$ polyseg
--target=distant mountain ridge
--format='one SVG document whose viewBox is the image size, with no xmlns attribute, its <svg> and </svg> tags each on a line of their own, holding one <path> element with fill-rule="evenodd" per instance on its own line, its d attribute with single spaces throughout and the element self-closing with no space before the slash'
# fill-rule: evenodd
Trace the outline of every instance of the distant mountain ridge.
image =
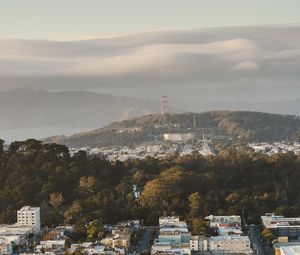
<svg viewBox="0 0 300 255">
<path fill-rule="evenodd" d="M 100 127 L 113 121 L 126 119 L 152 113 L 158 113 L 160 110 L 160 103 L 155 101 L 145 100 L 135 98 L 119 97 L 108 94 L 102 94 L 84 91 L 73 91 L 51 92 L 43 90 L 16 89 L 18 90 L 12 90 L 0 92 L 0 128 L 6 129 L 23 128 L 51 127 L 92 128 Z"/>
<path fill-rule="evenodd" d="M 293 115 L 283 115 L 258 112 L 240 111 L 209 111 L 211 112 L 197 113 L 169 114 L 163 116 L 158 114 L 148 115 L 119 122 L 115 122 L 105 127 L 88 132 L 84 132 L 67 137 L 55 137 L 45 140 L 49 142 L 53 141 L 64 144 L 70 147 L 81 147 L 85 146 L 92 147 L 110 146 L 117 145 L 132 145 L 154 140 L 155 138 L 160 136 L 165 132 L 195 132 L 200 134 L 206 132 L 213 135 L 224 136 L 230 136 L 237 140 L 244 142 L 255 141 L 279 141 L 288 139 L 293 140 L 300 141 L 300 118 Z"/>
</svg>

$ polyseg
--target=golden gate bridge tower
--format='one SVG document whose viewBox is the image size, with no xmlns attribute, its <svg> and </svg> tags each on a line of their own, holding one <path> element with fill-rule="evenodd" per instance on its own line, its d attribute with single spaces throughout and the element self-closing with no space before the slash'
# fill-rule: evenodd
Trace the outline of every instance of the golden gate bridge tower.
<svg viewBox="0 0 300 255">
<path fill-rule="evenodd" d="M 166 96 L 162 96 L 161 105 L 161 115 L 164 115 L 168 113 L 168 97 Z"/>
</svg>

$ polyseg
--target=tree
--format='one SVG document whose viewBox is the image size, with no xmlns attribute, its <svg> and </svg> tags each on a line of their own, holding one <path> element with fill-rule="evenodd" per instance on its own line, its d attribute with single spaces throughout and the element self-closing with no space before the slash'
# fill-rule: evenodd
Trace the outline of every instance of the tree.
<svg viewBox="0 0 300 255">
<path fill-rule="evenodd" d="M 78 220 L 74 225 L 73 230 L 72 234 L 73 232 L 73 239 L 76 241 L 85 241 L 87 236 L 87 231 L 85 223 L 86 222 L 82 219 Z"/>
<path fill-rule="evenodd" d="M 61 206 L 64 200 L 63 195 L 61 193 L 55 192 L 56 193 L 51 193 L 50 196 L 49 203 L 53 206 L 55 210 L 60 206 Z"/>
<path fill-rule="evenodd" d="M 188 198 L 190 210 L 190 217 L 194 218 L 199 216 L 201 208 L 203 201 L 203 199 L 198 192 L 196 192 L 191 194 L 190 194 Z"/>
<path fill-rule="evenodd" d="M 79 187 L 88 191 L 89 192 L 93 192 L 93 190 L 95 183 L 95 177 L 91 176 L 83 176 L 82 178 L 81 176 L 79 183 Z"/>
<path fill-rule="evenodd" d="M 232 193 L 226 197 L 225 200 L 230 203 L 234 203 L 239 201 L 240 200 L 240 196 L 236 193 Z"/>
<path fill-rule="evenodd" d="M 205 221 L 199 218 L 194 218 L 192 221 L 192 234 L 195 235 L 199 235 L 203 236 L 207 235 L 207 225 Z"/>
<path fill-rule="evenodd" d="M 143 208 L 147 208 L 150 210 L 163 212 L 164 211 L 167 213 L 171 213 L 176 210 L 184 210 L 186 207 L 183 202 L 182 198 L 187 197 L 191 190 L 195 189 L 196 182 L 194 173 L 187 171 L 177 167 L 175 167 L 164 171 L 156 178 L 146 183 L 144 189 L 139 198 L 139 201 Z"/>
<path fill-rule="evenodd" d="M 102 222 L 98 220 L 93 220 L 95 221 L 90 222 L 87 228 L 87 237 L 89 241 L 96 241 L 94 240 L 99 239 L 103 238 L 104 234 L 104 228 Z"/>
<path fill-rule="evenodd" d="M 72 205 L 65 211 L 64 216 L 64 222 L 68 224 L 73 222 L 78 218 L 79 214 L 82 210 L 80 203 L 78 201 L 74 201 Z"/>
<path fill-rule="evenodd" d="M 0 139 L 0 156 L 3 152 L 4 140 Z"/>
<path fill-rule="evenodd" d="M 264 229 L 262 232 L 262 236 L 265 241 L 270 244 L 271 244 L 271 243 L 275 238 L 275 237 L 271 230 L 269 229 Z"/>
</svg>

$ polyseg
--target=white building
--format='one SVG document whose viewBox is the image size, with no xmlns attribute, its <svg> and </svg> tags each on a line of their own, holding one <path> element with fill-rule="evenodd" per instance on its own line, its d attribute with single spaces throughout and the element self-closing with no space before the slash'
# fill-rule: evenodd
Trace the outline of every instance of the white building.
<svg viewBox="0 0 300 255">
<path fill-rule="evenodd" d="M 179 216 L 168 216 L 166 217 L 159 217 L 159 225 L 161 226 L 165 224 L 175 223 L 176 221 L 176 223 L 180 221 L 180 220 Z"/>
<path fill-rule="evenodd" d="M 222 216 L 218 216 L 210 215 L 205 218 L 207 221 L 208 219 L 210 223 L 210 227 L 214 227 L 216 228 L 223 227 L 228 226 L 226 227 L 241 226 L 241 217 L 238 215 Z"/>
<path fill-rule="evenodd" d="M 218 235 L 222 236 L 229 235 L 243 235 L 243 232 L 240 227 L 236 226 L 232 227 L 228 226 L 221 226 L 223 225 L 219 226 L 217 232 L 218 230 Z"/>
<path fill-rule="evenodd" d="M 40 232 L 40 224 L 41 226 L 40 217 L 40 209 L 39 207 L 23 206 L 17 213 L 17 225 L 22 226 L 28 226 L 33 228 L 33 231 L 37 233 Z"/>
<path fill-rule="evenodd" d="M 162 136 L 164 136 L 164 140 L 166 141 L 181 142 L 188 142 L 186 141 L 191 140 L 195 138 L 195 134 L 193 133 L 166 133 Z"/>
<path fill-rule="evenodd" d="M 154 243 L 151 249 L 151 254 L 172 254 L 183 255 L 190 254 L 190 244 L 191 234 L 188 230 L 186 222 L 180 220 L 178 216 L 171 216 L 167 217 L 160 217 L 159 220 L 160 231 L 157 239 L 155 239 Z"/>
<path fill-rule="evenodd" d="M 241 254 L 250 255 L 253 253 L 251 248 L 250 241 L 248 236 L 234 236 L 230 235 L 232 236 L 221 236 L 211 237 L 210 239 L 209 248 L 212 253 L 216 255 L 227 254 Z"/>
<path fill-rule="evenodd" d="M 299 255 L 300 253 L 300 243 L 298 242 L 292 242 L 290 243 L 275 243 L 274 246 L 275 254 L 278 255 Z"/>
<path fill-rule="evenodd" d="M 153 245 L 151 249 L 151 254 L 168 254 L 185 255 L 190 255 L 190 247 L 188 243 L 177 244 L 173 243 L 157 243 Z"/>
<path fill-rule="evenodd" d="M 11 255 L 13 254 L 13 248 L 12 241 L 7 238 L 2 238 L 1 236 L 0 241 L 0 254 Z"/>
<path fill-rule="evenodd" d="M 272 213 L 267 213 L 263 216 L 261 216 L 262 224 L 263 222 L 264 227 L 271 230 L 275 236 L 280 237 L 287 237 L 288 239 L 295 240 L 299 240 L 300 236 L 300 217 L 295 217 L 291 218 L 285 217 L 281 215 L 278 216 Z"/>
<path fill-rule="evenodd" d="M 208 246 L 209 242 L 208 238 L 200 236 L 191 236 L 190 245 L 190 250 L 193 251 L 198 251 L 203 252 L 208 250 Z"/>
<path fill-rule="evenodd" d="M 23 226 L 19 226 L 15 224 L 13 225 L 0 225 L 0 238 L 11 238 L 11 240 L 15 243 L 21 243 L 25 241 L 27 236 L 34 231 L 32 229 L 31 227 Z"/>
<path fill-rule="evenodd" d="M 49 240 L 45 241 L 42 241 L 40 242 L 40 246 L 47 250 L 63 250 L 65 247 L 65 240 Z"/>
</svg>

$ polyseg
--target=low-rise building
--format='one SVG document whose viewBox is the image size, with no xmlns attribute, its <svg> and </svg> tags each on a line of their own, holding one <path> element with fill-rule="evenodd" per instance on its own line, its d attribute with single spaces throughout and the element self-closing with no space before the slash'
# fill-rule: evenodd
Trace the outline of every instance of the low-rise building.
<svg viewBox="0 0 300 255">
<path fill-rule="evenodd" d="M 13 241 L 9 238 L 5 238 L 1 237 L 0 240 L 0 254 L 7 255 L 12 255 L 13 253 Z"/>
<path fill-rule="evenodd" d="M 191 252 L 189 243 L 175 244 L 177 243 L 168 243 L 164 242 L 166 243 L 154 243 L 154 244 L 151 249 L 151 254 L 171 254 L 186 255 L 190 255 L 190 251 Z"/>
<path fill-rule="evenodd" d="M 160 229 L 159 231 L 159 235 L 157 239 L 155 239 L 154 243 L 151 249 L 151 254 L 177 254 L 181 255 L 190 254 L 190 244 L 191 234 L 188 230 L 186 222 L 180 221 L 179 216 L 171 216 L 167 217 L 159 217 L 159 225 Z"/>
<path fill-rule="evenodd" d="M 230 235 L 228 236 L 219 236 L 211 237 L 210 240 L 209 245 L 209 249 L 214 255 L 229 254 L 240 254 L 251 255 L 253 252 L 251 248 L 250 240 L 248 236 L 236 236 Z"/>
<path fill-rule="evenodd" d="M 243 235 L 243 233 L 240 227 L 236 226 L 232 227 L 227 225 L 228 224 L 223 224 L 225 225 L 219 225 L 218 230 L 217 228 L 218 235 L 222 236 L 229 235 Z"/>
<path fill-rule="evenodd" d="M 163 136 L 165 141 L 182 142 L 188 142 L 186 141 L 191 140 L 195 138 L 195 134 L 193 133 L 165 133 Z"/>
<path fill-rule="evenodd" d="M 286 243 L 274 243 L 274 247 L 275 255 L 299 255 L 300 253 L 300 242 L 288 242 Z"/>
<path fill-rule="evenodd" d="M 54 250 L 52 251 L 59 250 L 63 250 L 65 247 L 65 240 L 49 240 L 45 241 L 41 241 L 40 243 L 40 246 L 44 248 L 46 250 Z"/>
<path fill-rule="evenodd" d="M 236 226 L 240 227 L 241 225 L 241 217 L 238 215 L 223 216 L 219 216 L 209 215 L 211 216 L 207 216 L 205 219 L 209 221 L 210 227 L 215 228 L 217 228 L 221 226 L 225 226 L 232 227 Z"/>
<path fill-rule="evenodd" d="M 0 238 L 4 238 L 9 237 L 13 238 L 15 243 L 20 244 L 18 243 L 22 243 L 25 241 L 29 234 L 33 233 L 33 229 L 30 227 L 26 227 L 15 225 L 0 225 Z"/>
<path fill-rule="evenodd" d="M 190 243 L 190 250 L 193 251 L 199 251 L 203 253 L 204 252 L 208 250 L 209 240 L 207 237 L 197 236 L 191 236 Z"/>
<path fill-rule="evenodd" d="M 278 216 L 273 213 L 267 213 L 263 216 L 261 216 L 261 220 L 264 227 L 267 229 L 271 230 L 276 237 L 286 237 L 290 240 L 299 240 L 300 238 L 300 217 L 285 217 L 281 215 Z"/>
</svg>

